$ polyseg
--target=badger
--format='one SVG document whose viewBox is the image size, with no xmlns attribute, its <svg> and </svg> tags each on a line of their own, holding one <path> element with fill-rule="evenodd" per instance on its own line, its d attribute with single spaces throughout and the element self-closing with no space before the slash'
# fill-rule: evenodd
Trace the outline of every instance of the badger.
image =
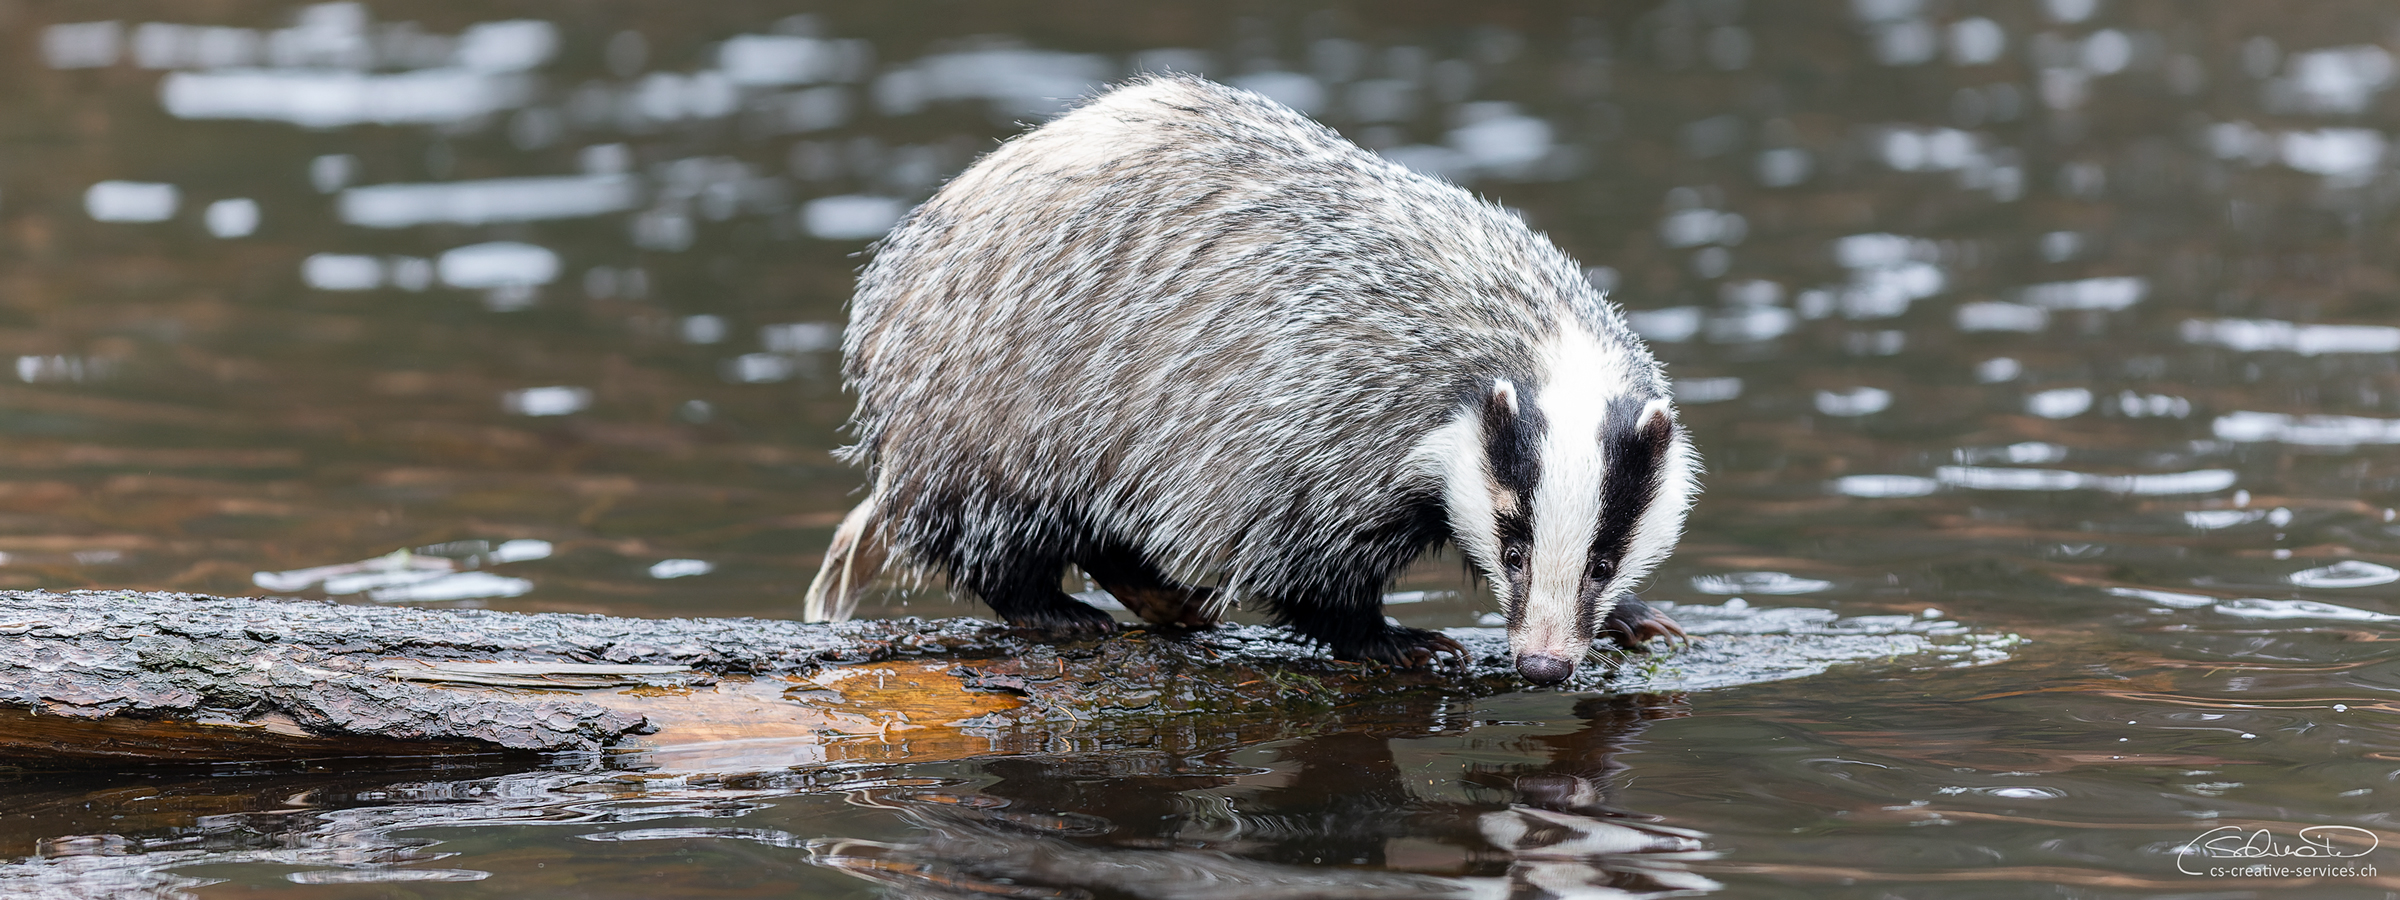
<svg viewBox="0 0 2400 900">
<path fill-rule="evenodd" d="M 1393 625 L 1381 612 L 1384 588 L 1426 550 L 1450 542 L 1498 595 L 1518 673 L 1535 684 L 1563 681 L 1603 633 L 1630 648 L 1683 630 L 1631 593 L 1674 548 L 1696 488 L 1697 454 L 1678 420 L 1662 367 L 1573 260 L 1502 207 L 1383 159 L 1269 98 L 1190 76 L 1140 76 L 987 153 L 894 226 L 862 270 L 843 342 L 843 378 L 858 402 L 843 460 L 867 465 L 870 492 L 842 521 L 805 603 L 810 621 L 847 619 L 864 585 L 893 560 L 974 594 L 1009 624 L 1055 638 L 1113 632 L 1114 619 L 1062 591 L 1069 564 L 1153 625 L 1207 627 L 1237 602 L 1327 646 L 1339 658 L 1418 666 L 1464 650 L 1442 633 Z"/>
</svg>

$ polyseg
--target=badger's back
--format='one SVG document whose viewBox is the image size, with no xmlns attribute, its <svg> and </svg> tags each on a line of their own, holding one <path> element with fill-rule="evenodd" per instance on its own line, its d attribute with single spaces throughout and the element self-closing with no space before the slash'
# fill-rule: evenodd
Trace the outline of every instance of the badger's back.
<svg viewBox="0 0 2400 900">
<path fill-rule="evenodd" d="M 985 564 L 982 554 L 1039 542 L 1106 541 L 1128 547 L 1187 584 L 1221 584 L 1236 595 L 1305 593 L 1324 572 L 1371 566 L 1440 538 L 1439 489 L 1409 453 L 1490 377 L 1533 377 L 1545 338 L 1569 327 L 1630 348 L 1621 370 L 1649 393 L 1664 393 L 1656 367 L 1565 256 L 1500 209 L 1364 152 L 1322 127 L 1259 96 L 1184 77 L 1155 77 L 1119 89 L 986 155 L 909 216 L 884 242 L 863 274 L 845 343 L 845 377 L 860 396 L 855 454 L 872 462 L 893 547 L 922 560 L 939 555 L 956 568 Z"/>
</svg>

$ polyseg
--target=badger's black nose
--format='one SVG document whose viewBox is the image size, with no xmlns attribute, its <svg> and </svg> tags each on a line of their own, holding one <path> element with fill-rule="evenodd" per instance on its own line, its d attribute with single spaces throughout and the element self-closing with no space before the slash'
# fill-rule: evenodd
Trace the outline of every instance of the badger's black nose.
<svg viewBox="0 0 2400 900">
<path fill-rule="evenodd" d="M 1563 681 L 1574 671 L 1575 663 L 1571 660 L 1545 655 L 1526 655 L 1518 658 L 1516 665 L 1521 676 L 1536 684 L 1553 684 Z"/>
</svg>

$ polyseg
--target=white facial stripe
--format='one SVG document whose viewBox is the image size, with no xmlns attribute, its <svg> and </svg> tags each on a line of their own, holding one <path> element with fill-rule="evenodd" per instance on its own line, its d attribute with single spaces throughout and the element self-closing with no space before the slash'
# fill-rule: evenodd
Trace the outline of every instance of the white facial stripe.
<svg viewBox="0 0 2400 900">
<path fill-rule="evenodd" d="M 1547 420 L 1540 444 L 1540 478 L 1534 490 L 1531 583 L 1523 617 L 1511 634 L 1513 648 L 1520 656 L 1531 653 L 1580 659 L 1592 636 L 1581 629 L 1580 589 L 1597 527 L 1607 464 L 1599 437 L 1609 401 L 1621 395 L 1632 376 L 1631 362 L 1622 351 L 1577 328 L 1568 328 L 1544 347 L 1540 361 L 1544 369 L 1534 400 Z"/>
<path fill-rule="evenodd" d="M 1441 482 L 1454 540 L 1481 569 L 1496 591 L 1505 593 L 1509 582 L 1501 569 L 1494 498 L 1494 480 L 1485 456 L 1480 414 L 1468 408 L 1422 440 L 1412 452 L 1414 469 Z M 1512 599 L 1502 595 L 1504 605 Z"/>
</svg>

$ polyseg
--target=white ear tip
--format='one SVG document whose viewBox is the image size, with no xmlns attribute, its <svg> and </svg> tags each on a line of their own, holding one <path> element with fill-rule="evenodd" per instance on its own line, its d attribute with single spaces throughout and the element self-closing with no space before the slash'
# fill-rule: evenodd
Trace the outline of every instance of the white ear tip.
<svg viewBox="0 0 2400 900">
<path fill-rule="evenodd" d="M 1671 421 L 1673 410 L 1671 400 L 1664 398 L 1652 399 L 1647 403 L 1637 421 L 1642 425 L 1648 425 L 1653 419 L 1662 418 Z"/>
<path fill-rule="evenodd" d="M 1516 390 L 1511 380 L 1505 378 L 1495 379 L 1492 394 L 1495 399 L 1501 401 L 1512 415 L 1519 412 L 1519 408 Z"/>
</svg>

